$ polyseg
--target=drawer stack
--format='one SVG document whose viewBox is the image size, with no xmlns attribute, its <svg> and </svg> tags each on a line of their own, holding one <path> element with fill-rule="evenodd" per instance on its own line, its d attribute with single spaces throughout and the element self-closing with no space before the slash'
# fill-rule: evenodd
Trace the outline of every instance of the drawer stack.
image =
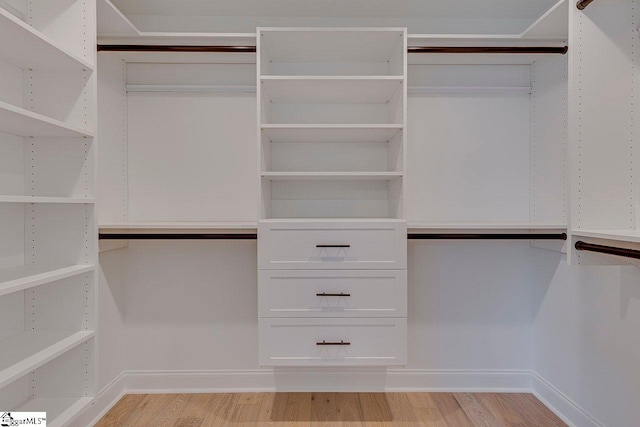
<svg viewBox="0 0 640 427">
<path fill-rule="evenodd" d="M 406 364 L 407 294 L 407 234 L 404 205 L 406 150 L 407 37 L 405 28 L 257 28 L 257 88 L 260 213 L 258 229 L 259 297 L 259 359 L 262 366 L 377 366 Z"/>
<path fill-rule="evenodd" d="M 406 223 L 394 220 L 376 221 L 359 220 L 347 222 L 261 222 L 259 230 L 259 292 L 260 364 L 266 366 L 331 366 L 402 365 L 406 363 L 407 284 L 406 259 Z"/>
</svg>

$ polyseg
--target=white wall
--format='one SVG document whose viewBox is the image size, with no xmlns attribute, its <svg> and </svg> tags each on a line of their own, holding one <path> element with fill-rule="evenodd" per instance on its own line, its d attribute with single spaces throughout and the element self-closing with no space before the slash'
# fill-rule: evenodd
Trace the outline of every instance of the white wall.
<svg viewBox="0 0 640 427">
<path fill-rule="evenodd" d="M 640 339 L 640 270 L 636 267 L 600 266 L 596 267 L 578 266 L 567 266 L 565 257 L 550 251 L 535 251 L 535 316 L 533 326 L 534 347 L 533 370 L 602 424 L 607 426 L 624 427 L 637 426 L 640 418 Z"/>
</svg>

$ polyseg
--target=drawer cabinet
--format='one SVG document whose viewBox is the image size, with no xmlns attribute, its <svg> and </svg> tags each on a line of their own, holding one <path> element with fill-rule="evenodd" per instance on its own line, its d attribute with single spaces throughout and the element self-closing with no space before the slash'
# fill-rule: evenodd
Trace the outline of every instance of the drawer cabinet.
<svg viewBox="0 0 640 427">
<path fill-rule="evenodd" d="M 259 275 L 259 316 L 264 317 L 406 317 L 407 297 L 407 287 L 406 270 L 366 270 L 362 271 L 346 270 L 340 271 L 318 270 L 260 270 Z"/>
<path fill-rule="evenodd" d="M 355 222 L 262 222 L 259 226 L 259 269 L 317 269 L 374 269 L 397 270 L 406 269 L 406 223 L 398 221 L 369 221 Z"/>
<path fill-rule="evenodd" d="M 368 319 L 277 319 L 261 318 L 259 324 L 260 332 L 260 364 L 272 366 L 343 366 L 406 365 L 407 319 L 380 318 Z"/>
</svg>

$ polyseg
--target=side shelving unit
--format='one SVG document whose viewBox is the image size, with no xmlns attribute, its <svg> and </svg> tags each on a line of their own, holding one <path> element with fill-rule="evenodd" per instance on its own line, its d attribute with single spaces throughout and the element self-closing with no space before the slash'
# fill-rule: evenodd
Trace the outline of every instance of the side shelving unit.
<svg viewBox="0 0 640 427">
<path fill-rule="evenodd" d="M 570 262 L 581 265 L 638 264 L 638 260 L 626 255 L 616 256 L 606 251 L 618 249 L 640 251 L 640 176 L 637 171 L 638 146 L 636 124 L 639 119 L 636 96 L 640 88 L 640 74 L 637 69 L 640 58 L 640 34 L 637 30 L 640 24 L 637 17 L 638 3 L 634 0 L 623 0 L 614 2 L 594 2 L 582 11 L 573 5 L 570 9 L 571 71 L 569 79 L 571 101 L 569 114 L 571 118 L 570 143 L 572 193 Z M 601 253 L 587 249 L 584 244 L 604 246 L 605 252 Z M 615 86 L 609 83 L 615 79 Z"/>
<path fill-rule="evenodd" d="M 68 425 L 93 399 L 95 392 L 96 299 L 97 227 L 95 216 L 95 157 L 96 83 L 95 78 L 96 0 L 51 0 L 46 2 L 15 2 L 17 14 L 0 8 L 0 72 L 3 76 L 3 89 L 0 93 L 0 190 L 0 350 L 0 407 L 7 410 L 47 412 L 47 425 L 57 427 Z"/>
</svg>

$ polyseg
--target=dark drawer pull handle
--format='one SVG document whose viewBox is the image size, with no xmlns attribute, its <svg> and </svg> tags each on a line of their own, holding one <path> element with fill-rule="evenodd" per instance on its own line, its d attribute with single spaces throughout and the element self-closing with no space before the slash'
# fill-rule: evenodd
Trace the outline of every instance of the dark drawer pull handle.
<svg viewBox="0 0 640 427">
<path fill-rule="evenodd" d="M 352 344 L 350 342 L 346 342 L 342 340 L 339 342 L 327 342 L 324 340 L 321 342 L 317 342 L 316 345 L 319 346 L 348 346 Z"/>
<path fill-rule="evenodd" d="M 317 244 L 316 247 L 319 248 L 348 248 L 351 246 L 348 244 L 340 244 L 336 245 L 326 244 L 328 245 L 322 244 Z"/>
<path fill-rule="evenodd" d="M 317 293 L 316 296 L 321 297 L 349 297 L 352 295 L 348 293 Z"/>
</svg>

